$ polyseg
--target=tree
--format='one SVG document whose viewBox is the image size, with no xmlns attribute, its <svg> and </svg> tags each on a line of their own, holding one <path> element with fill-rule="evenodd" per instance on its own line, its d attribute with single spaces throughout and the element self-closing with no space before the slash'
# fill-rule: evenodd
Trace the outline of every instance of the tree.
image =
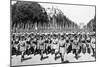
<svg viewBox="0 0 100 67">
<path fill-rule="evenodd" d="M 53 23 L 61 27 L 72 27 L 70 26 L 74 27 L 78 27 L 78 25 L 76 24 L 64 15 L 64 14 L 60 9 L 52 7 L 53 8 L 47 8 L 47 12 L 49 17 L 49 21 L 50 21 L 52 25 L 52 20 L 54 19 L 56 21 Z"/>
<path fill-rule="evenodd" d="M 12 28 L 15 24 L 16 27 L 19 23 L 20 26 L 20 24 L 24 24 L 24 29 L 25 27 L 25 25 L 28 24 L 33 24 L 37 23 L 38 25 L 39 21 L 42 25 L 44 22 L 48 22 L 48 20 L 46 12 L 42 6 L 41 8 L 41 5 L 36 2 L 20 1 L 17 1 L 15 4 L 11 5 L 12 9 L 11 8 L 12 12 L 12 17 L 11 15 L 12 21 Z"/>
<path fill-rule="evenodd" d="M 91 19 L 87 25 L 87 28 L 92 31 L 96 31 L 96 16 L 93 16 L 95 17 Z"/>
</svg>

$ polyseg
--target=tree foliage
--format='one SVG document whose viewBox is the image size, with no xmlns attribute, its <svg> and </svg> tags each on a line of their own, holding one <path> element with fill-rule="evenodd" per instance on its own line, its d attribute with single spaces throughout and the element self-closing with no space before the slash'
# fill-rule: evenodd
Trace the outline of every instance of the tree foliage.
<svg viewBox="0 0 100 67">
<path fill-rule="evenodd" d="M 87 27 L 89 30 L 96 31 L 96 16 L 93 16 L 95 17 L 91 19 L 87 25 Z"/>
<path fill-rule="evenodd" d="M 53 18 L 55 20 L 55 24 L 56 24 L 63 27 L 67 26 L 68 27 L 78 27 L 78 25 L 76 24 L 67 17 L 66 17 L 62 11 L 60 9 L 52 7 L 53 8 L 47 8 L 47 12 L 49 19 L 50 22 L 52 22 Z"/>
<path fill-rule="evenodd" d="M 11 15 L 12 21 L 12 27 L 15 25 L 13 24 L 17 25 L 23 23 L 24 25 L 28 23 L 33 23 L 31 24 L 39 23 L 40 22 L 42 24 L 48 22 L 47 14 L 44 8 L 42 7 L 41 6 L 41 5 L 36 2 L 20 1 L 18 1 L 18 2 L 10 6 L 13 8 L 11 9 L 12 13 L 12 17 Z M 31 22 L 29 22 L 29 21 L 30 21 Z"/>
</svg>

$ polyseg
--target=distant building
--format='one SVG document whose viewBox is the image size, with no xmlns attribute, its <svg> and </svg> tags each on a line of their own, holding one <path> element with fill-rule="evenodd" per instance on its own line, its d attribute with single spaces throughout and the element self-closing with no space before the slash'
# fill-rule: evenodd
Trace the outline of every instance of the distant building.
<svg viewBox="0 0 100 67">
<path fill-rule="evenodd" d="M 79 26 L 81 30 L 84 26 L 84 23 L 80 23 Z"/>
</svg>

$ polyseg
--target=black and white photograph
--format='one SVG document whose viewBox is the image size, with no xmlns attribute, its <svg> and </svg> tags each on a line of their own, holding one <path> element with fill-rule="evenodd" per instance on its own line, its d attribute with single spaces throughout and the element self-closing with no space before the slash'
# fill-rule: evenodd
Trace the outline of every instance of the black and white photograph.
<svg viewBox="0 0 100 67">
<path fill-rule="evenodd" d="M 11 17 L 10 24 L 10 60 L 11 66 L 28 66 L 33 65 L 31 66 L 37 65 L 56 64 L 61 64 L 65 63 L 65 64 L 69 63 L 88 62 L 95 62 L 96 60 L 96 5 L 90 5 L 76 4 L 64 3 L 46 2 L 40 2 L 24 0 L 20 1 L 21 0 L 11 0 L 10 5 L 10 19 Z"/>
</svg>

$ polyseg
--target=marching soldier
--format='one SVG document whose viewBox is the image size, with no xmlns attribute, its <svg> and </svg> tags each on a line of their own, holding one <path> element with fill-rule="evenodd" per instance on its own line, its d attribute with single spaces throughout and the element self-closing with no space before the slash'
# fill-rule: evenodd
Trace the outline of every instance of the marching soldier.
<svg viewBox="0 0 100 67">
<path fill-rule="evenodd" d="M 86 52 L 86 41 L 84 37 L 83 36 L 81 40 L 80 38 L 81 42 L 82 52 L 84 55 Z"/>
<path fill-rule="evenodd" d="M 57 38 L 53 38 L 52 41 L 52 49 L 54 49 L 55 53 L 55 59 L 56 61 L 57 56 L 59 53 L 59 46 L 58 39 Z"/>
<path fill-rule="evenodd" d="M 96 43 L 95 36 L 93 36 L 91 40 L 91 45 L 93 53 L 93 55 L 91 56 L 95 57 L 95 49 L 96 51 L 95 47 Z"/>
<path fill-rule="evenodd" d="M 66 41 L 62 36 L 59 40 L 59 46 L 61 59 L 62 63 L 64 61 L 64 57 L 65 53 L 66 49 L 65 51 L 65 45 Z"/>
<path fill-rule="evenodd" d="M 45 49 L 44 40 L 40 38 L 38 41 L 38 45 L 37 46 L 39 51 L 40 49 L 40 53 L 41 57 L 40 59 L 42 62 L 43 57 L 43 53 Z"/>
<path fill-rule="evenodd" d="M 86 43 L 87 49 L 87 53 L 90 54 L 91 52 L 91 40 L 88 34 L 87 36 Z"/>
<path fill-rule="evenodd" d="M 21 54 L 21 63 L 23 61 L 26 49 L 27 46 L 25 41 L 24 38 L 21 38 L 21 40 L 19 42 Z"/>
<path fill-rule="evenodd" d="M 75 58 L 78 59 L 78 57 L 79 59 L 78 52 L 80 48 L 80 44 L 79 46 L 78 41 L 77 39 L 74 39 L 73 46 L 72 48 L 75 50 Z"/>
</svg>

